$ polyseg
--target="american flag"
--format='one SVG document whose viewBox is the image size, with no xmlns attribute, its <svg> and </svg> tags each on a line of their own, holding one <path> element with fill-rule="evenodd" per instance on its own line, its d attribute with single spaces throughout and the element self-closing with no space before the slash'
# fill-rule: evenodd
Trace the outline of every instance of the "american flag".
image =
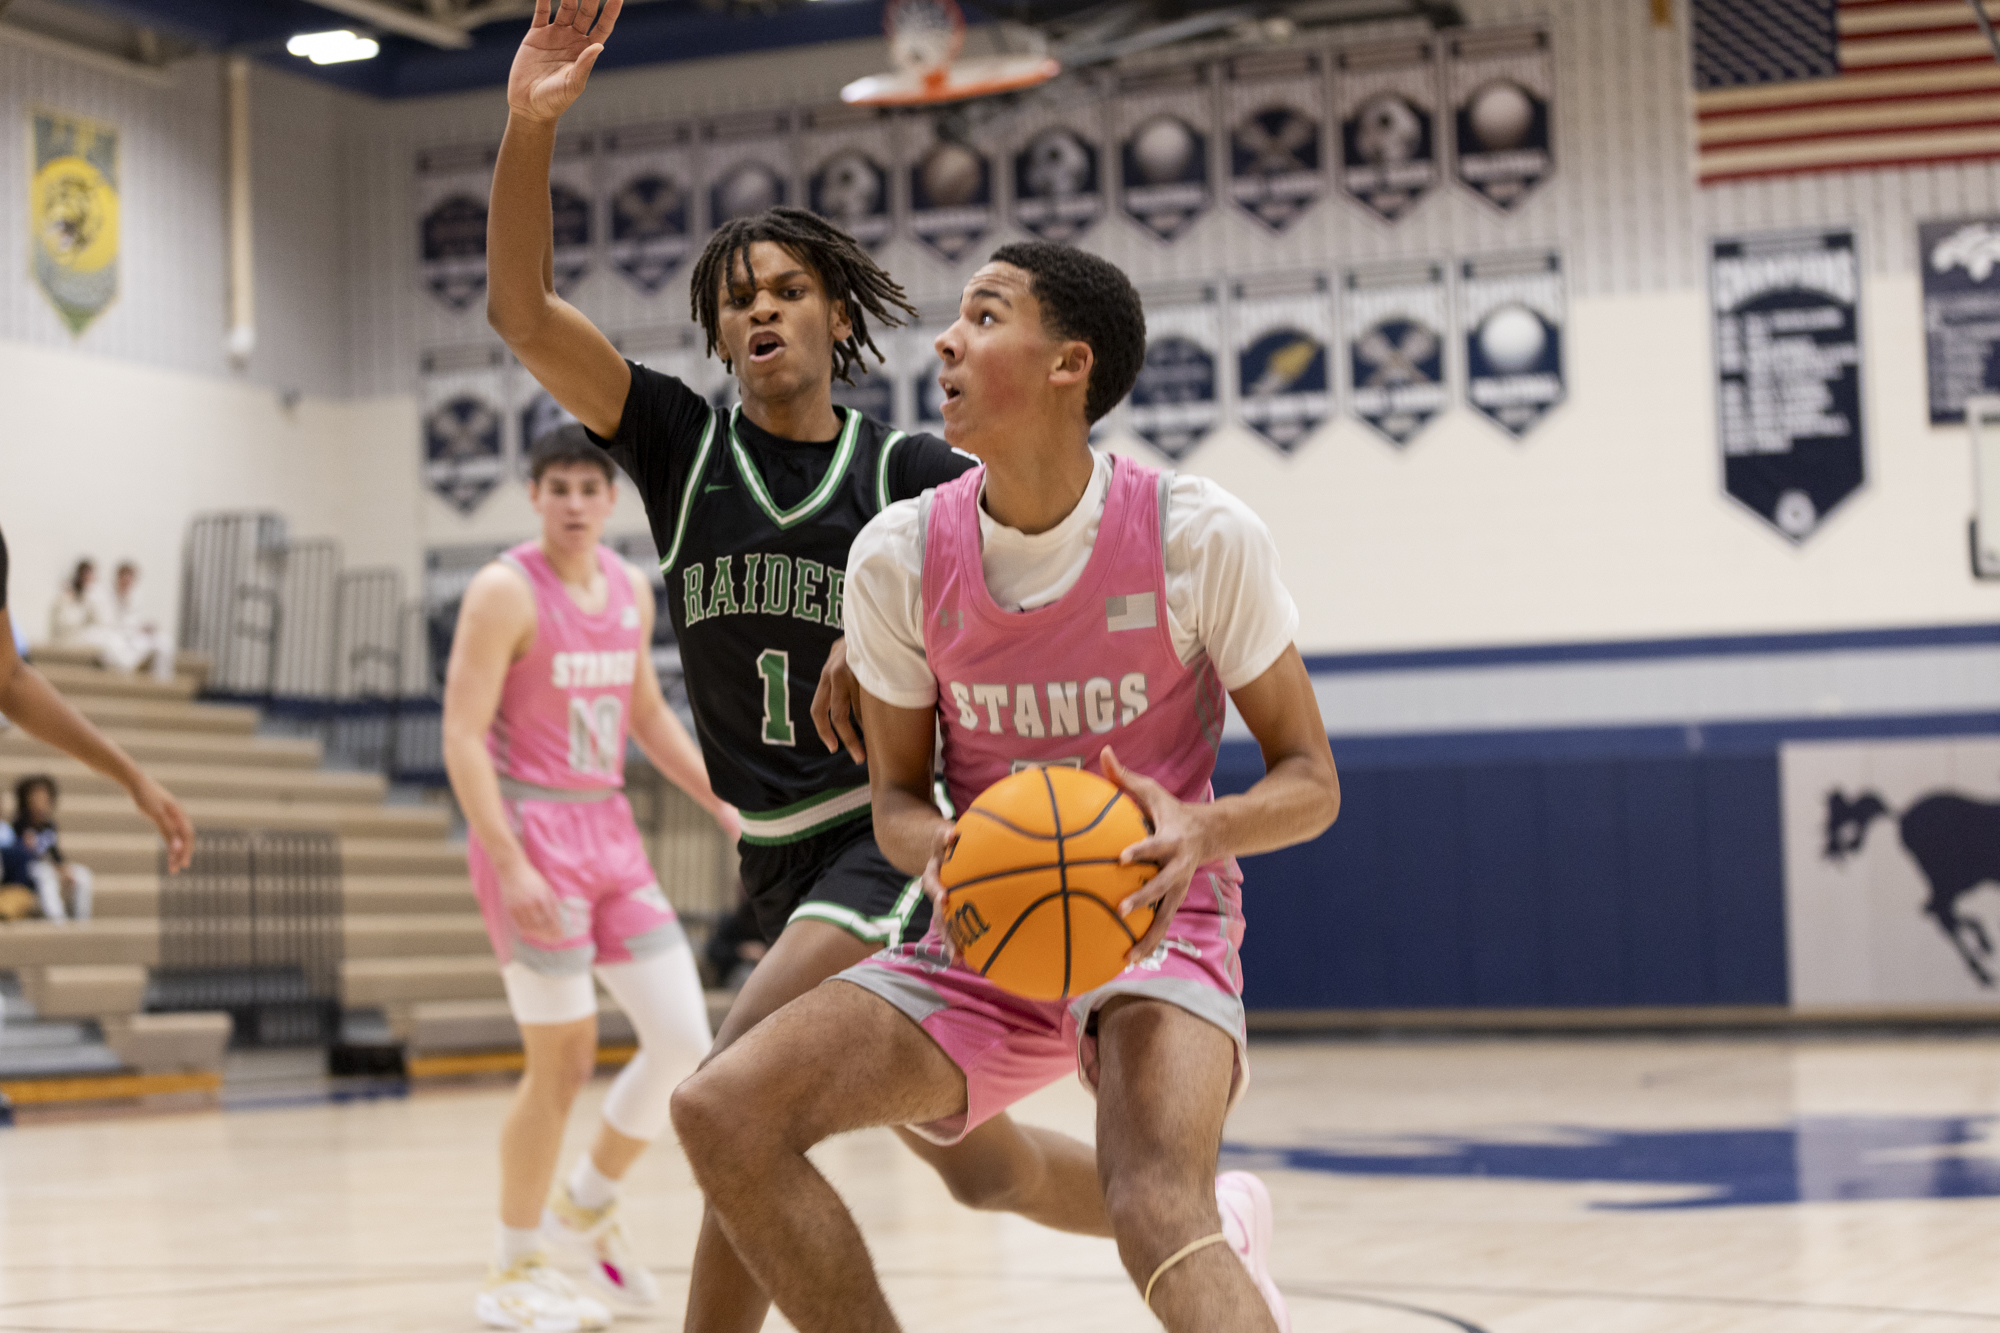
<svg viewBox="0 0 2000 1333">
<path fill-rule="evenodd" d="M 2000 158 L 2000 63 L 1982 33 L 1968 0 L 1691 0 L 1698 176 L 1702 184 L 1813 172 Z M 1990 16 L 2000 17 L 2000 0 L 1983 0 Z"/>
</svg>

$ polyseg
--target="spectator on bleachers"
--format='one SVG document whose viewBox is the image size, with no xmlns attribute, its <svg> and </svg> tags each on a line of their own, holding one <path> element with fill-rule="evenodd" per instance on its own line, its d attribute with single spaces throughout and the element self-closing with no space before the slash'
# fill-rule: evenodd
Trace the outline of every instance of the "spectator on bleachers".
<svg viewBox="0 0 2000 1333">
<path fill-rule="evenodd" d="M 153 622 L 146 619 L 138 609 L 133 594 L 140 572 L 136 563 L 128 559 L 118 565 L 114 578 L 114 592 L 111 610 L 111 626 L 116 637 L 116 660 L 108 650 L 105 663 L 121 670 L 149 670 L 156 680 L 172 681 L 175 668 L 175 647 Z"/>
<path fill-rule="evenodd" d="M 140 574 L 137 565 L 128 559 L 117 566 L 113 596 L 108 605 L 91 591 L 95 578 L 95 562 L 86 557 L 78 560 L 50 611 L 50 643 L 57 647 L 85 647 L 93 651 L 101 665 L 124 673 L 149 668 L 157 679 L 171 680 L 174 668 L 174 648 L 139 611 L 131 594 Z"/>
<path fill-rule="evenodd" d="M 10 922 L 40 915 L 39 898 L 33 888 L 29 873 L 29 857 L 15 836 L 12 823 L 0 821 L 0 922 Z"/>
<path fill-rule="evenodd" d="M 22 778 L 16 787 L 12 831 L 18 847 L 26 853 L 28 881 L 37 892 L 46 919 L 84 921 L 90 918 L 93 882 L 90 870 L 67 859 L 62 852 L 58 828 L 54 821 L 58 793 L 54 780 L 44 774 Z"/>
<path fill-rule="evenodd" d="M 50 609 L 49 632 L 51 646 L 60 647 L 87 647 L 101 649 L 108 619 L 102 607 L 91 591 L 95 578 L 95 562 L 87 557 L 78 559 Z"/>
</svg>

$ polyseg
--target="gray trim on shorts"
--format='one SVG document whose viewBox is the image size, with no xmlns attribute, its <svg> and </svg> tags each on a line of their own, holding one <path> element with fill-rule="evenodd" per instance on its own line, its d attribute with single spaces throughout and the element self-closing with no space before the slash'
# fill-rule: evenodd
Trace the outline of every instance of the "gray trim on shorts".
<svg viewBox="0 0 2000 1333">
<path fill-rule="evenodd" d="M 561 949 L 547 949 L 530 944 L 516 937 L 512 942 L 512 961 L 519 962 L 529 970 L 541 975 L 554 977 L 569 976 L 588 972 L 593 965 L 596 951 L 595 943 L 591 941 Z"/>
<path fill-rule="evenodd" d="M 504 774 L 498 774 L 499 790 L 504 799 L 512 801 L 530 800 L 574 804 L 595 804 L 622 793 L 622 787 L 554 788 L 526 782 Z"/>
<path fill-rule="evenodd" d="M 676 918 L 626 939 L 623 943 L 633 962 L 642 961 L 674 951 L 691 947 L 682 925 Z"/>
<path fill-rule="evenodd" d="M 1213 1024 L 1229 1035 L 1235 1047 L 1235 1065 L 1227 1109 L 1232 1110 L 1246 1091 L 1250 1078 L 1244 1006 L 1240 998 L 1188 977 L 1153 976 L 1117 979 L 1072 1001 L 1069 1009 L 1077 1030 L 1076 1066 L 1079 1079 L 1094 1097 L 1099 1091 L 1086 1075 L 1083 1042 L 1096 1040 L 1090 1032 L 1091 1020 L 1108 1000 L 1127 995 L 1167 1003 Z"/>
<path fill-rule="evenodd" d="M 949 1005 L 936 989 L 914 977 L 874 963 L 874 959 L 867 959 L 837 974 L 831 979 L 850 982 L 879 996 L 919 1026 L 929 1017 L 946 1009 Z"/>
</svg>

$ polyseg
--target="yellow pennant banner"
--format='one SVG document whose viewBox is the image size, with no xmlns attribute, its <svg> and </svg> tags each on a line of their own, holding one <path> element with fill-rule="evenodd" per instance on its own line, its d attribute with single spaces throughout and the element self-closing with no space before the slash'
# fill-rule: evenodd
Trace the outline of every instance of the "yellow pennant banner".
<svg viewBox="0 0 2000 1333">
<path fill-rule="evenodd" d="M 113 302 L 118 294 L 120 225 L 118 133 L 114 125 L 39 108 L 31 113 L 29 198 L 32 272 L 35 280 L 71 330 L 78 335 Z"/>
</svg>

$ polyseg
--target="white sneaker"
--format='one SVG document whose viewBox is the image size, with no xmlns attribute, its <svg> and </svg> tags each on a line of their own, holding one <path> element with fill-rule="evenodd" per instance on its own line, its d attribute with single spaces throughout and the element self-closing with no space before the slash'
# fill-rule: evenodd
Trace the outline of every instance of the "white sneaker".
<svg viewBox="0 0 2000 1333">
<path fill-rule="evenodd" d="M 581 1333 L 609 1328 L 611 1313 L 602 1303 L 577 1291 L 567 1278 L 548 1265 L 546 1257 L 538 1252 L 525 1257 L 506 1270 L 492 1269 L 475 1301 L 475 1315 L 489 1327 L 533 1333 Z"/>
<path fill-rule="evenodd" d="M 642 1310 L 657 1306 L 661 1293 L 655 1277 L 638 1261 L 617 1217 L 617 1200 L 597 1209 L 587 1209 L 576 1203 L 566 1182 L 560 1185 L 545 1210 L 541 1229 L 546 1242 L 583 1255 L 589 1262 L 590 1287 L 597 1293 L 626 1309 Z"/>
<path fill-rule="evenodd" d="M 1258 1176 L 1235 1170 L 1216 1177 L 1216 1197 L 1227 1242 L 1251 1276 L 1270 1309 L 1280 1333 L 1290 1333 L 1291 1325 L 1287 1304 L 1269 1272 L 1268 1261 L 1274 1225 L 1272 1204 L 1267 1188 Z"/>
</svg>

